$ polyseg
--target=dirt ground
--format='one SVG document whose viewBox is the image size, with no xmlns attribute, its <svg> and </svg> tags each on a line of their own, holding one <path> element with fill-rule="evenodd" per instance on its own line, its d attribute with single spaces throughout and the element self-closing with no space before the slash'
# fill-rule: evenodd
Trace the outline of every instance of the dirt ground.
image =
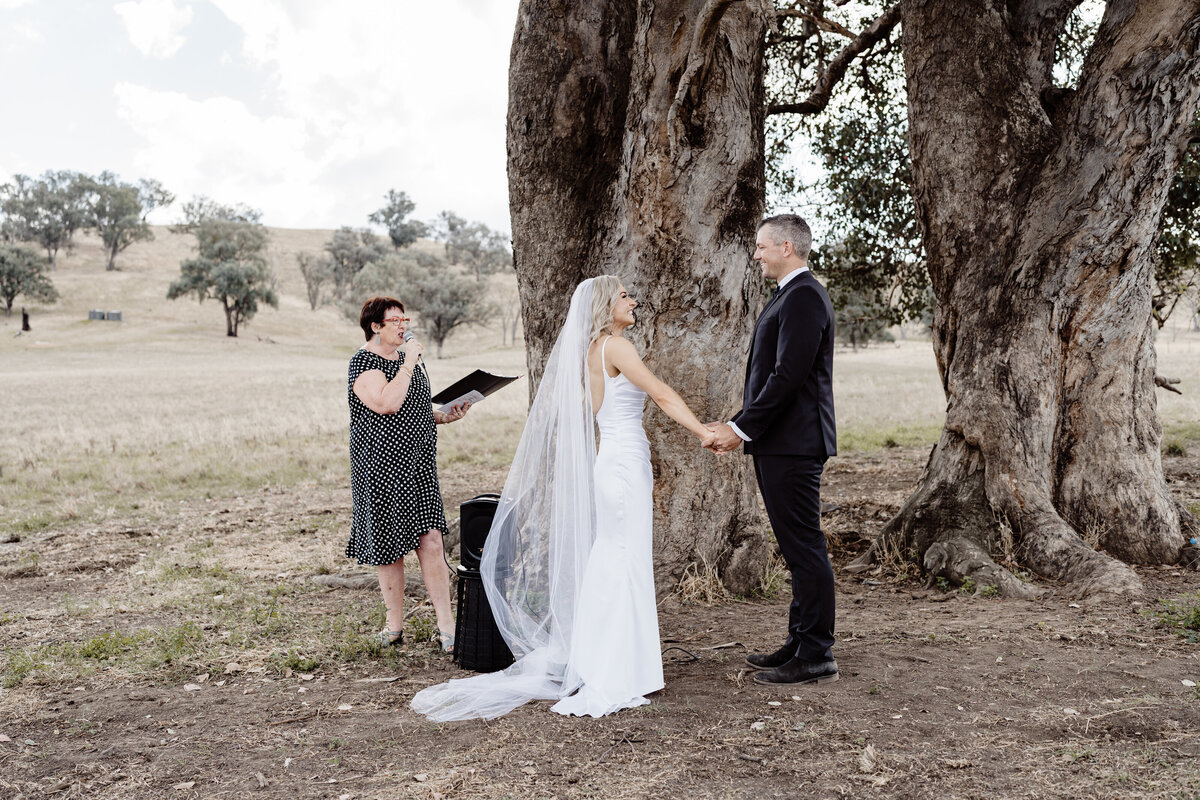
<svg viewBox="0 0 1200 800">
<path fill-rule="evenodd" d="M 648 706 L 599 719 L 563 719 L 536 702 L 495 721 L 432 725 L 407 709 L 415 690 L 463 674 L 428 643 L 407 643 L 399 654 L 324 655 L 310 670 L 256 661 L 252 648 L 212 650 L 221 624 L 207 604 L 171 595 L 171 583 L 138 584 L 176 557 L 184 580 L 224 580 L 211 605 L 242 587 L 287 587 L 285 618 L 315 621 L 353 607 L 365 641 L 378 605 L 376 590 L 314 587 L 304 566 L 341 554 L 349 491 L 308 487 L 197 503 L 158 519 L 133 519 L 99 528 L 83 524 L 34 532 L 0 545 L 0 643 L 8 653 L 94 639 L 99 631 L 196 622 L 196 651 L 156 669 L 122 668 L 119 653 L 75 673 L 50 667 L 17 677 L 11 656 L 0 702 L 0 796 L 12 798 L 417 798 L 836 797 L 897 798 L 1200 798 L 1200 648 L 1145 613 L 1200 589 L 1200 574 L 1187 569 L 1139 568 L 1146 596 L 1105 603 L 1080 603 L 1051 583 L 1038 601 L 1017 602 L 928 588 L 908 576 L 837 574 L 839 682 L 815 688 L 771 689 L 752 684 L 742 661 L 747 649 L 774 648 L 783 633 L 785 598 L 694 605 L 669 596 L 660 607 L 667 687 Z M 823 498 L 842 507 L 825 518 L 840 568 L 886 520 L 919 475 L 925 451 L 895 450 L 835 460 L 827 472 Z M 1166 458 L 1166 469 L 1177 490 L 1193 503 L 1200 494 L 1200 458 Z M 187 542 L 208 537 L 214 555 L 186 562 Z M 444 488 L 451 507 L 472 493 L 452 477 Z M 272 637 L 308 636 L 284 625 Z"/>
</svg>

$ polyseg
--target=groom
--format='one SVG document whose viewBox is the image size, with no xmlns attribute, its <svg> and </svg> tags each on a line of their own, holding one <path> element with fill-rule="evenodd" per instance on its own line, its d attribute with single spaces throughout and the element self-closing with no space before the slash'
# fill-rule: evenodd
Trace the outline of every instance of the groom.
<svg viewBox="0 0 1200 800">
<path fill-rule="evenodd" d="M 806 266 L 812 238 L 809 226 L 797 215 L 785 214 L 767 218 L 759 224 L 754 259 L 760 263 L 763 277 L 777 281 L 779 287 L 758 318 L 752 340 L 741 411 L 728 424 L 708 423 L 717 436 L 711 447 L 718 452 L 727 452 L 745 443 L 746 452 L 752 455 L 759 489 L 782 554 L 791 573 L 793 597 L 790 608 L 786 643 L 773 653 L 751 653 L 746 661 L 757 670 L 754 681 L 771 686 L 836 681 L 838 668 L 832 652 L 834 640 L 834 578 L 820 524 L 819 484 L 825 460 L 836 453 L 832 376 L 834 314 L 828 294 Z"/>
</svg>

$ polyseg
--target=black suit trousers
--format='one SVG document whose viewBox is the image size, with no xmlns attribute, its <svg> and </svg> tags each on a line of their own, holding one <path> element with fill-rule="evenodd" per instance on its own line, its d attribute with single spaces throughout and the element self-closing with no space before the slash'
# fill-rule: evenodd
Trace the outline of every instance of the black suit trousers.
<svg viewBox="0 0 1200 800">
<path fill-rule="evenodd" d="M 791 573 L 793 597 L 789 613 L 787 646 L 794 647 L 796 657 L 812 663 L 833 660 L 835 612 L 834 577 L 828 556 L 825 537 L 820 526 L 820 483 L 825 459 L 820 457 L 754 455 L 756 476 L 765 507 L 786 564 Z"/>
</svg>

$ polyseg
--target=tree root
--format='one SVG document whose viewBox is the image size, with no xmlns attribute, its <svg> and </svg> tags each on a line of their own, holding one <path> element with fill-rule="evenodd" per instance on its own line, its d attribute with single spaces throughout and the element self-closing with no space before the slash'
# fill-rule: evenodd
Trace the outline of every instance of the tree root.
<svg viewBox="0 0 1200 800">
<path fill-rule="evenodd" d="M 1080 599 L 1089 599 L 1112 595 L 1141 594 L 1142 582 L 1129 566 L 1091 547 L 1052 510 L 1037 514 L 1029 513 L 1022 522 L 1022 562 L 1028 564 L 1040 574 L 1069 582 L 1074 590 L 1074 596 Z"/>
<path fill-rule="evenodd" d="M 923 566 L 930 578 L 943 577 L 956 585 L 961 585 L 968 579 L 981 589 L 988 586 L 993 587 L 1006 597 L 1021 599 L 1032 599 L 1041 595 L 1043 590 L 1022 581 L 1011 572 L 995 562 L 979 544 L 966 538 L 960 537 L 931 544 L 923 556 Z"/>
<path fill-rule="evenodd" d="M 1091 546 L 1045 500 L 1045 493 L 1034 489 L 1023 491 L 1008 483 L 989 487 L 981 452 L 955 434 L 945 433 L 932 453 L 920 484 L 897 515 L 886 526 L 869 550 L 845 567 L 851 575 L 875 567 L 919 559 L 930 579 L 942 577 L 957 585 L 969 580 L 979 587 L 993 586 L 1005 597 L 1030 598 L 1038 596 L 1043 590 L 1025 583 L 995 561 L 989 553 L 1002 550 L 1039 575 L 1066 582 L 1075 597 L 1084 598 L 1141 593 L 1142 585 L 1133 569 Z"/>
</svg>

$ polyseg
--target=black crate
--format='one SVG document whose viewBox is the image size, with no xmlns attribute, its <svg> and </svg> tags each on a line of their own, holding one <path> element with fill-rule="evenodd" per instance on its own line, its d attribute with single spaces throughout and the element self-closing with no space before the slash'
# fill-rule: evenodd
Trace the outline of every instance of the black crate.
<svg viewBox="0 0 1200 800">
<path fill-rule="evenodd" d="M 503 669 L 514 662 L 513 656 L 497 628 L 478 570 L 460 566 L 457 571 L 458 577 L 458 613 L 456 623 L 454 660 L 463 668 L 483 672 L 493 672 Z"/>
</svg>

